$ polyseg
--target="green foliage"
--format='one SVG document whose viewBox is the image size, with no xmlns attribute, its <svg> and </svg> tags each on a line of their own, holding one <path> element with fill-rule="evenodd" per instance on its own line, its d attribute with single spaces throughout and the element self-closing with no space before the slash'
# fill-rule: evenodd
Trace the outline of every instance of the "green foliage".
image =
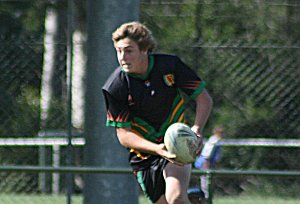
<svg viewBox="0 0 300 204">
<path fill-rule="evenodd" d="M 36 33 L 43 32 L 44 24 L 43 26 L 44 21 L 44 17 L 45 11 L 46 1 L 18 1 L 20 2 L 15 1 L 9 2 L 10 1 L 0 2 L 0 19 L 1 25 L 0 34 L 5 35 L 11 35 L 11 34 L 15 35 L 19 34 L 23 32 L 31 33 L 36 32 Z"/>
<path fill-rule="evenodd" d="M 174 3 L 157 4 L 145 3 L 141 3 L 141 20 L 147 24 L 152 30 L 159 43 L 159 50 L 170 52 L 175 51 L 199 40 L 209 42 L 213 41 L 216 42 L 232 39 L 236 40 L 257 41 L 291 41 L 296 40 L 299 35 L 299 31 L 296 27 L 292 26 L 297 34 L 290 36 L 286 35 L 286 31 L 287 25 L 285 24 L 288 18 L 294 18 L 298 10 L 298 7 L 286 7 L 283 3 L 277 5 L 266 2 L 256 1 L 235 1 L 231 0 L 224 2 L 213 2 L 199 1 L 192 3 L 177 1 Z M 294 25 L 295 21 L 290 23 Z M 201 32 L 199 34 L 199 25 Z"/>
<path fill-rule="evenodd" d="M 67 102 L 61 99 L 53 98 L 50 103 L 50 107 L 48 111 L 48 118 L 43 122 L 44 124 L 43 129 L 66 129 L 67 125 Z"/>
<path fill-rule="evenodd" d="M 37 89 L 31 87 L 27 87 L 22 89 L 21 94 L 14 98 L 10 96 L 2 99 L 5 105 L 5 109 L 1 113 L 3 117 L 6 117 L 0 125 L 0 135 L 10 137 L 19 135 L 24 136 L 29 136 L 36 135 L 39 129 L 39 94 Z"/>
</svg>

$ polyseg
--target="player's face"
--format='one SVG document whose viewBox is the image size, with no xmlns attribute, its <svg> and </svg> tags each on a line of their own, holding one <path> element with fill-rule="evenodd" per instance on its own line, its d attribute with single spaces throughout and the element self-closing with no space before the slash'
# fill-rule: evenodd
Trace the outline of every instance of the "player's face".
<svg viewBox="0 0 300 204">
<path fill-rule="evenodd" d="M 138 44 L 134 41 L 128 38 L 124 38 L 115 43 L 115 46 L 119 63 L 125 72 L 132 73 L 140 74 L 144 74 L 147 70 L 148 63 L 147 62 L 148 57 L 146 51 L 141 51 L 138 46 Z"/>
</svg>

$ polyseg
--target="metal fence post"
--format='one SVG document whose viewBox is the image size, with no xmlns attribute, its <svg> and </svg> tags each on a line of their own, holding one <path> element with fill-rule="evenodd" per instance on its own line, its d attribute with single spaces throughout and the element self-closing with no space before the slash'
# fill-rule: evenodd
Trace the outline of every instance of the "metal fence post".
<svg viewBox="0 0 300 204">
<path fill-rule="evenodd" d="M 68 22 L 67 29 L 67 75 L 68 77 L 67 82 L 68 86 L 67 89 L 68 101 L 67 108 L 68 106 L 67 119 L 67 131 L 68 141 L 66 163 L 71 166 L 72 164 L 73 156 L 72 135 L 72 75 L 73 69 L 72 65 L 73 59 L 73 37 L 72 39 L 73 33 L 73 2 L 72 0 L 68 0 L 67 19 L 67 24 Z M 67 195 L 67 204 L 71 204 L 72 202 L 73 184 L 73 176 L 72 174 L 68 174 L 66 175 Z"/>
<path fill-rule="evenodd" d="M 209 171 L 208 171 L 206 176 L 207 178 L 208 195 L 207 203 L 210 204 L 214 203 L 213 202 L 213 190 L 212 181 L 212 177 L 213 177 L 211 172 Z"/>
<path fill-rule="evenodd" d="M 128 162 L 128 151 L 120 145 L 116 136 L 115 129 L 106 127 L 106 119 L 105 102 L 101 90 L 104 83 L 108 77 L 118 65 L 115 51 L 111 37 L 113 31 L 121 24 L 128 21 L 138 20 L 139 14 L 139 1 L 121 0 L 114 1 L 94 0 L 87 0 L 87 57 L 86 82 L 85 105 L 85 117 L 84 134 L 86 141 L 84 156 L 85 164 L 90 166 L 107 167 L 129 167 Z M 138 204 L 138 188 L 133 174 L 129 175 L 121 175 L 113 176 L 104 174 L 100 175 L 93 175 L 89 174 L 85 176 L 84 195 L 84 204 L 105 203 L 111 203 L 134 204 Z"/>
<path fill-rule="evenodd" d="M 39 166 L 45 166 L 47 165 L 46 160 L 46 147 L 44 146 L 40 146 L 39 149 Z M 46 173 L 42 172 L 40 172 L 39 175 L 39 183 L 38 181 L 39 186 L 39 190 L 40 192 L 45 193 L 46 191 Z"/>
<path fill-rule="evenodd" d="M 60 165 L 60 146 L 58 145 L 53 145 L 52 148 L 52 159 L 53 167 L 59 167 Z M 53 173 L 52 176 L 52 193 L 57 194 L 59 194 L 60 178 L 60 174 L 56 173 Z"/>
</svg>

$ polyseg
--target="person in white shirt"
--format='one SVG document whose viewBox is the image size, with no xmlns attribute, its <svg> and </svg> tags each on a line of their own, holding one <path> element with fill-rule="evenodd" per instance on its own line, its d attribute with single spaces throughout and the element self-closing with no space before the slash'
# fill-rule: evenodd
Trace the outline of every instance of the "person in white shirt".
<svg viewBox="0 0 300 204">
<path fill-rule="evenodd" d="M 212 169 L 216 167 L 216 163 L 220 160 L 221 156 L 221 147 L 219 143 L 224 136 L 224 128 L 222 127 L 217 127 L 213 129 L 213 135 L 208 139 L 203 148 L 199 157 L 196 159 L 194 164 L 195 168 L 202 169 L 200 170 Z M 201 185 L 201 189 L 203 192 L 205 196 L 205 198 L 208 198 L 207 179 L 206 175 L 201 175 L 203 176 L 200 176 Z"/>
</svg>

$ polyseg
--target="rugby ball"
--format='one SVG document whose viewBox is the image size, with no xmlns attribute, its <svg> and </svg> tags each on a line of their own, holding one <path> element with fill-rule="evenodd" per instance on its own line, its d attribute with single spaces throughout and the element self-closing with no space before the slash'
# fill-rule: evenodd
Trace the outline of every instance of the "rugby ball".
<svg viewBox="0 0 300 204">
<path fill-rule="evenodd" d="M 189 126 L 183 123 L 175 123 L 168 127 L 164 137 L 164 142 L 167 150 L 171 153 L 176 155 L 176 156 L 175 160 L 181 163 L 185 164 L 192 163 L 194 162 L 196 158 L 197 138 L 196 134 L 193 132 Z"/>
</svg>

